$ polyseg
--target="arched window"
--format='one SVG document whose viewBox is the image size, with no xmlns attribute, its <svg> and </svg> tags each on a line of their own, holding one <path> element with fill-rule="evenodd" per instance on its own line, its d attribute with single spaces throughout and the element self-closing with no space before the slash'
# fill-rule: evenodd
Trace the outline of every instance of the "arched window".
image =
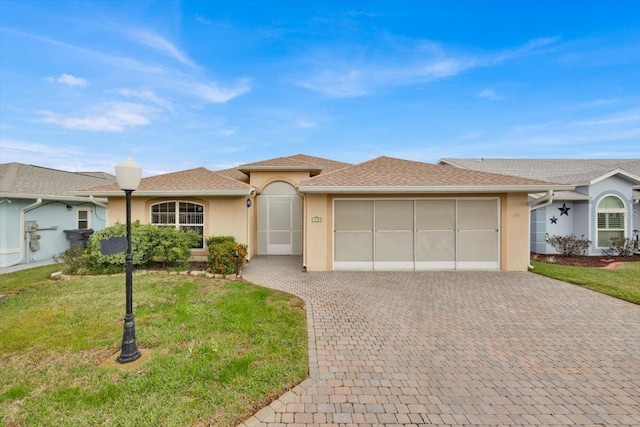
<svg viewBox="0 0 640 427">
<path fill-rule="evenodd" d="M 609 195 L 601 199 L 597 206 L 597 248 L 609 248 L 611 245 L 611 238 L 616 237 L 625 237 L 626 211 L 624 203 L 618 196 Z"/>
<path fill-rule="evenodd" d="M 171 201 L 153 204 L 151 207 L 151 223 L 160 226 L 174 226 L 181 229 L 192 229 L 199 233 L 201 237 L 200 241 L 192 249 L 202 249 L 204 246 L 204 206 L 196 203 L 180 201 Z"/>
</svg>

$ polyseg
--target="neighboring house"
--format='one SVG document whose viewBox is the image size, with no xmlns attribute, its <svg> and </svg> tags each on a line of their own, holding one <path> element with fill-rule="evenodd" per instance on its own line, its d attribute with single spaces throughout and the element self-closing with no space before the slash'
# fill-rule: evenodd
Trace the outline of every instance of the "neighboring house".
<svg viewBox="0 0 640 427">
<path fill-rule="evenodd" d="M 70 242 L 64 230 L 98 230 L 105 227 L 107 220 L 106 199 L 94 199 L 88 196 L 76 196 L 71 191 L 116 181 L 114 176 L 100 172 L 70 172 L 17 163 L 0 164 L 0 268 L 52 259 L 69 248 Z"/>
<path fill-rule="evenodd" d="M 542 192 L 573 190 L 573 185 L 554 184 L 546 181 L 481 172 L 385 157 L 381 157 L 355 165 L 304 155 L 296 155 L 247 164 L 219 172 L 199 168 L 145 178 L 132 196 L 132 216 L 134 220 L 164 226 L 187 227 L 198 230 L 203 236 L 232 235 L 238 242 L 248 244 L 250 255 L 302 255 L 302 268 L 310 271 L 355 270 L 495 269 L 525 271 L 529 261 L 528 242 L 529 208 L 528 195 Z M 75 193 L 109 198 L 109 224 L 126 221 L 124 193 L 114 184 L 86 189 Z M 205 259 L 206 251 L 203 241 L 192 253 L 195 259 Z"/>
<path fill-rule="evenodd" d="M 532 201 L 538 200 L 538 207 L 531 212 L 531 251 L 536 253 L 551 254 L 556 252 L 545 240 L 545 236 L 563 236 L 572 234 L 579 238 L 585 238 L 592 242 L 587 255 L 600 255 L 611 247 L 611 237 L 623 237 L 638 239 L 640 224 L 640 159 L 607 160 L 517 159 L 460 159 L 444 158 L 438 164 L 471 170 L 504 174 L 567 184 L 575 187 L 574 191 L 557 191 L 549 198 L 543 193 L 532 195 Z"/>
</svg>

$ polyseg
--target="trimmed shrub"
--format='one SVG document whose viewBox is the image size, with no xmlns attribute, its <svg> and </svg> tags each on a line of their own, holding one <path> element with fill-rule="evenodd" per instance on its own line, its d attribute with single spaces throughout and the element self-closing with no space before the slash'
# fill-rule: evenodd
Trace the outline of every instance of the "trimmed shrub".
<svg viewBox="0 0 640 427">
<path fill-rule="evenodd" d="M 209 267 L 212 272 L 218 274 L 232 274 L 241 275 L 242 269 L 246 262 L 247 250 L 247 245 L 237 243 L 234 237 L 230 236 L 214 236 L 207 239 Z"/>
<path fill-rule="evenodd" d="M 200 236 L 196 231 L 189 229 L 180 229 L 170 226 L 154 226 L 148 232 L 148 236 L 150 240 L 151 256 L 152 260 L 162 263 L 162 268 L 180 266 L 189 262 L 191 255 L 191 248 L 199 242 Z"/>
<path fill-rule="evenodd" d="M 579 240 L 575 235 L 571 234 L 572 235 L 562 236 L 554 235 L 550 237 L 546 235 L 545 239 L 557 252 L 563 256 L 574 256 L 583 255 L 586 250 L 590 247 L 592 241 L 583 238 Z"/>
<path fill-rule="evenodd" d="M 126 237 L 126 225 L 119 223 L 96 232 L 89 238 L 88 249 L 95 266 L 98 270 L 107 270 L 112 273 L 114 269 L 118 271 L 124 271 L 125 267 L 125 258 L 126 252 L 122 252 L 110 255 L 104 255 L 101 250 L 101 241 L 114 237 Z M 152 260 L 152 249 L 149 228 L 154 226 L 141 224 L 138 220 L 131 224 L 131 242 L 134 268 L 146 265 Z"/>
<path fill-rule="evenodd" d="M 633 239 L 629 238 L 621 237 L 611 237 L 611 242 L 610 249 L 614 251 L 617 255 L 622 256 L 631 256 L 633 253 Z"/>
<path fill-rule="evenodd" d="M 163 268 L 179 266 L 189 261 L 191 254 L 191 247 L 199 241 L 200 237 L 198 233 L 192 230 L 183 230 L 168 226 L 159 226 L 148 224 L 141 224 L 137 221 L 131 224 L 131 234 L 133 262 L 134 269 L 153 265 L 154 262 L 161 262 Z M 119 223 L 94 233 L 89 239 L 87 251 L 90 257 L 91 271 L 99 273 L 109 273 L 125 271 L 125 251 L 111 255 L 104 255 L 101 250 L 101 241 L 114 237 L 126 237 L 126 225 Z"/>
</svg>

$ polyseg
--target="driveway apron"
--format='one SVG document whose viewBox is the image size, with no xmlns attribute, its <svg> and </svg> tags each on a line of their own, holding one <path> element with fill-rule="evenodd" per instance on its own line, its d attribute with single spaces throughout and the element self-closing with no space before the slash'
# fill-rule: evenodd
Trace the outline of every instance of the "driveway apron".
<svg viewBox="0 0 640 427">
<path fill-rule="evenodd" d="M 250 282 L 297 295 L 305 301 L 309 334 L 309 378 L 248 419 L 242 426 L 319 425 L 616 425 L 640 426 L 640 307 L 578 287 L 525 272 L 302 272 L 300 257 L 269 256 L 252 258 L 243 275 Z"/>
</svg>

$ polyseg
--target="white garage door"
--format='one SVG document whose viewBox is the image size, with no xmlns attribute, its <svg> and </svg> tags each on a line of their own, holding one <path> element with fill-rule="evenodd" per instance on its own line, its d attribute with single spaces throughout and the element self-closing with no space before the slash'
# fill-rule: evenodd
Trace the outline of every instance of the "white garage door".
<svg viewBox="0 0 640 427">
<path fill-rule="evenodd" d="M 499 213 L 498 198 L 482 199 L 408 200 L 335 200 L 334 205 L 334 270 L 415 270 L 448 269 L 499 269 Z"/>
</svg>

